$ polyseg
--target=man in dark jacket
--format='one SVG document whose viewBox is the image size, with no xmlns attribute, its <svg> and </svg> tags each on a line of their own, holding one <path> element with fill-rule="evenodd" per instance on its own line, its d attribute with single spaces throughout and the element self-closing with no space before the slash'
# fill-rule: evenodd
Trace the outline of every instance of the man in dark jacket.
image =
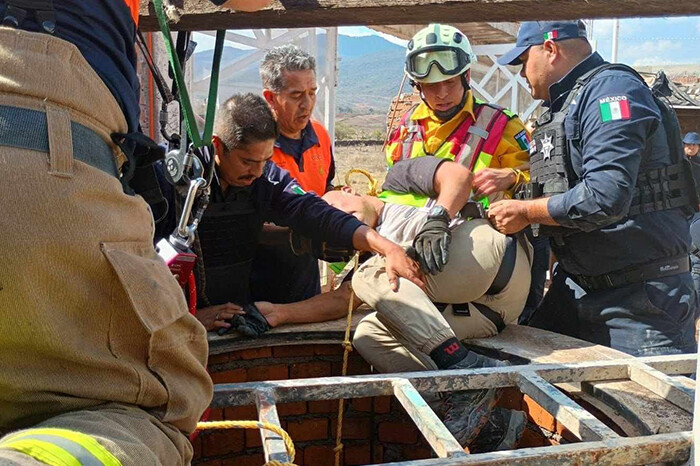
<svg viewBox="0 0 700 466">
<path fill-rule="evenodd" d="M 204 271 L 198 282 L 206 284 L 198 290 L 198 313 L 203 322 L 218 321 L 218 326 L 230 326 L 232 322 L 222 323 L 237 315 L 244 315 L 247 320 L 234 319 L 233 324 L 237 327 L 258 323 L 255 332 L 265 332 L 270 325 L 252 303 L 249 282 L 252 263 L 264 221 L 272 221 L 277 225 L 289 227 L 304 238 L 303 243 L 322 253 L 329 243 L 350 253 L 354 250 L 370 251 L 385 257 L 387 261 L 387 275 L 393 289 L 397 289 L 399 277 L 407 278 L 422 287 L 422 282 L 416 265 L 397 244 L 385 239 L 354 217 L 332 207 L 313 193 L 306 193 L 292 176 L 271 161 L 275 141 L 277 137 L 277 125 L 269 107 L 262 97 L 250 94 L 236 95 L 227 100 L 218 111 L 213 143 L 216 153 L 216 171 L 211 191 L 211 201 L 198 228 Z M 163 233 L 173 230 L 176 216 L 171 211 L 168 225 L 159 228 Z"/>
<path fill-rule="evenodd" d="M 662 197 L 666 202 L 650 202 L 649 195 L 659 195 L 681 161 L 680 148 L 668 139 L 660 107 L 643 81 L 633 70 L 618 65 L 611 67 L 596 53 L 592 53 L 582 22 L 523 22 L 514 49 L 499 60 L 501 64 L 522 64 L 521 75 L 527 79 L 534 98 L 544 100 L 549 110 L 537 122 L 530 155 L 532 183 L 528 188 L 531 200 L 509 200 L 493 204 L 488 215 L 496 228 L 505 233 L 517 232 L 530 224 L 540 224 L 539 233 L 550 236 L 551 248 L 559 263 L 548 293 L 531 320 L 531 325 L 570 335 L 639 356 L 695 351 L 694 324 L 697 309 L 696 298 L 688 260 L 690 241 L 686 217 L 690 203 L 687 189 L 668 192 Z"/>
</svg>

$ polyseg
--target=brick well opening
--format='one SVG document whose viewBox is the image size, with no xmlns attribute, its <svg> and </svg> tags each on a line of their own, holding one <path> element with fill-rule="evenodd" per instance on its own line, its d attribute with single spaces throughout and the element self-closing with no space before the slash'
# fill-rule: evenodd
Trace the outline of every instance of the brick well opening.
<svg viewBox="0 0 700 466">
<path fill-rule="evenodd" d="M 432 450 L 395 397 L 383 396 L 345 400 L 343 435 L 344 451 L 342 465 L 355 465 L 385 463 L 432 458 Z M 309 343 L 234 350 L 209 356 L 209 370 L 215 384 L 341 376 L 343 350 L 340 344 Z M 294 442 L 296 453 L 295 464 L 319 466 L 333 465 L 338 411 L 338 400 L 279 403 L 277 407 L 282 426 L 289 434 Z M 194 466 L 259 466 L 265 463 L 259 430 L 230 429 L 226 430 L 200 432 L 194 442 Z M 521 447 L 540 446 L 576 439 L 533 401 L 515 389 L 507 389 L 499 402 L 504 407 L 522 409 L 528 413 L 529 425 L 521 442 Z M 211 410 L 209 420 L 257 420 L 258 414 L 254 405 Z M 355 351 L 349 356 L 348 375 L 372 374 L 372 368 Z"/>
</svg>

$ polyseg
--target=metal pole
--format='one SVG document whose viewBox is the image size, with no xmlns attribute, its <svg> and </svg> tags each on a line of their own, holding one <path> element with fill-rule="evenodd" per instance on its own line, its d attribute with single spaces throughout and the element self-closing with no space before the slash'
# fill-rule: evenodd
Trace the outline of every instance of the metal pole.
<svg viewBox="0 0 700 466">
<path fill-rule="evenodd" d="M 334 151 L 335 137 L 336 97 L 337 71 L 338 27 L 326 28 L 326 53 L 325 92 L 324 101 L 325 125 L 330 135 Z"/>
<path fill-rule="evenodd" d="M 689 460 L 688 465 L 693 466 L 697 464 L 697 460 L 700 460 L 700 391 L 696 385 L 694 401 L 693 424 L 693 443 Z M 699 345 L 697 363 L 695 377 L 696 382 L 700 372 L 700 347 Z"/>
<path fill-rule="evenodd" d="M 618 47 L 619 25 L 619 19 L 613 19 L 612 42 L 612 49 L 611 62 L 617 62 L 618 56 Z"/>
</svg>

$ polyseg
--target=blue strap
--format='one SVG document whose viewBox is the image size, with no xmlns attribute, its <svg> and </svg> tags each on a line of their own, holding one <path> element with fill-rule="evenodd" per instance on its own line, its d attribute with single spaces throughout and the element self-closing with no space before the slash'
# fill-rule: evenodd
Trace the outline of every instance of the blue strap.
<svg viewBox="0 0 700 466">
<path fill-rule="evenodd" d="M 41 111 L 9 106 L 0 106 L 0 145 L 49 153 L 49 141 L 46 114 Z M 73 153 L 74 159 L 83 162 L 108 174 L 118 178 L 117 167 L 111 146 L 104 139 L 87 127 L 75 122 L 71 122 Z"/>
</svg>

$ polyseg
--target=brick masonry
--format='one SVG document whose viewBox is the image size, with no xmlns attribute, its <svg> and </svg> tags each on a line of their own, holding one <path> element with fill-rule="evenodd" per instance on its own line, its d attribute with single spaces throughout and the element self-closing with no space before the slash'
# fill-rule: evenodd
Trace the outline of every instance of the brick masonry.
<svg viewBox="0 0 700 466">
<path fill-rule="evenodd" d="M 431 450 L 396 399 L 385 396 L 347 400 L 344 409 L 343 438 L 344 448 L 343 465 L 355 465 L 431 458 Z M 315 344 L 244 350 L 210 357 L 209 369 L 215 383 L 235 383 L 266 380 L 334 376 L 340 375 L 342 368 L 342 350 L 339 345 L 316 345 Z M 282 425 L 293 439 L 297 454 L 294 464 L 314 466 L 333 465 L 338 408 L 338 401 L 333 400 L 290 403 L 277 405 Z M 194 441 L 195 453 L 193 464 L 198 466 L 209 465 L 263 465 L 263 458 L 260 436 L 257 430 L 202 431 Z M 514 389 L 508 389 L 500 401 L 503 406 L 527 411 L 531 422 L 537 422 L 565 437 L 572 437 L 533 401 Z M 244 420 L 258 419 L 256 409 L 252 406 L 213 409 L 209 419 Z M 356 353 L 350 353 L 348 374 L 370 374 L 372 368 Z M 547 445 L 547 440 L 536 428 L 530 429 L 524 441 L 527 446 Z"/>
</svg>

